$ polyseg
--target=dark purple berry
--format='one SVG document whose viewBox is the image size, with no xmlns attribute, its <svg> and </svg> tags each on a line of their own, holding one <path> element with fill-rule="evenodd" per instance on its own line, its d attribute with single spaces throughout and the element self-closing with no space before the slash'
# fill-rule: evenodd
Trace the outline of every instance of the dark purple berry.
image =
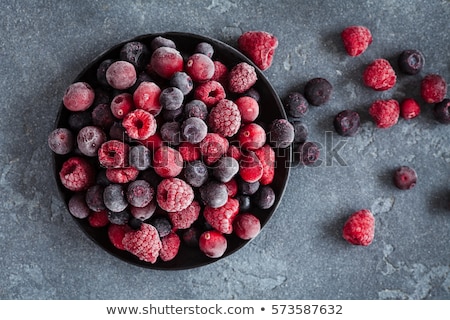
<svg viewBox="0 0 450 320">
<path fill-rule="evenodd" d="M 102 61 L 97 69 L 96 74 L 97 79 L 98 81 L 102 86 L 110 88 L 110 86 L 106 79 L 106 71 L 113 62 L 115 62 L 115 60 L 109 59 Z"/>
<path fill-rule="evenodd" d="M 197 44 L 194 51 L 196 53 L 201 53 L 209 57 L 210 58 L 212 57 L 214 53 L 214 49 L 212 45 L 206 42 L 201 42 Z"/>
<path fill-rule="evenodd" d="M 251 208 L 251 200 L 250 196 L 241 194 L 239 194 L 235 197 L 239 202 L 239 208 L 240 212 L 246 212 L 250 210 Z"/>
<path fill-rule="evenodd" d="M 170 222 L 167 218 L 163 217 L 154 217 L 156 218 L 152 219 L 151 223 L 157 230 L 161 238 L 168 235 L 172 230 L 172 226 Z"/>
<path fill-rule="evenodd" d="M 186 95 L 192 91 L 193 87 L 193 83 L 192 78 L 186 73 L 181 71 L 174 73 L 170 80 L 170 85 L 179 89 L 180 89 L 184 96 L 185 95 Z"/>
<path fill-rule="evenodd" d="M 436 103 L 434 107 L 434 113 L 435 119 L 441 123 L 446 124 L 450 124 L 450 99 L 447 98 L 440 102 L 441 103 Z"/>
<path fill-rule="evenodd" d="M 195 227 L 190 227 L 183 232 L 182 237 L 184 243 L 190 247 L 198 247 L 198 243 L 201 233 L 199 229 Z"/>
<path fill-rule="evenodd" d="M 238 179 L 238 189 L 241 195 L 252 195 L 256 193 L 260 186 L 260 182 L 259 181 L 253 182 L 248 182 L 241 179 Z"/>
<path fill-rule="evenodd" d="M 109 105 L 105 104 L 100 104 L 96 106 L 95 106 L 91 113 L 93 125 L 98 126 L 105 130 L 109 130 L 110 127 L 114 124 L 115 120 L 115 118 L 112 113 Z"/>
<path fill-rule="evenodd" d="M 294 140 L 295 133 L 292 124 L 288 120 L 284 119 L 276 119 L 270 124 L 269 130 L 270 144 L 276 148 L 286 148 L 291 145 Z"/>
<path fill-rule="evenodd" d="M 160 47 L 169 47 L 175 49 L 176 49 L 176 45 L 175 42 L 169 39 L 165 38 L 161 36 L 157 36 L 151 41 L 150 46 L 152 51 L 153 51 Z"/>
<path fill-rule="evenodd" d="M 188 142 L 195 144 L 199 143 L 206 137 L 208 130 L 206 123 L 201 119 L 196 117 L 192 117 L 186 119 L 181 126 L 181 134 L 183 139 Z"/>
<path fill-rule="evenodd" d="M 124 211 L 116 212 L 112 211 L 108 211 L 108 219 L 110 223 L 119 225 L 123 225 L 127 224 L 131 216 L 128 210 L 122 210 Z"/>
<path fill-rule="evenodd" d="M 185 179 L 187 183 L 194 187 L 199 187 L 203 185 L 208 179 L 209 174 L 208 173 L 208 169 L 206 165 L 201 161 L 199 160 L 194 160 L 196 161 L 186 162 L 183 174 Z"/>
<path fill-rule="evenodd" d="M 179 122 L 183 120 L 184 116 L 184 111 L 182 107 L 177 109 L 173 110 L 162 109 L 161 114 L 162 117 L 165 122 L 170 122 L 174 121 Z"/>
<path fill-rule="evenodd" d="M 135 83 L 129 90 L 130 92 L 134 92 L 139 86 L 142 82 L 154 82 L 154 79 L 148 74 L 144 71 L 141 71 L 137 76 L 137 78 Z"/>
<path fill-rule="evenodd" d="M 396 187 L 402 190 L 407 190 L 412 188 L 416 185 L 417 181 L 417 175 L 416 171 L 412 168 L 407 166 L 400 166 L 394 173 L 394 183 Z"/>
<path fill-rule="evenodd" d="M 193 117 L 197 117 L 205 121 L 207 119 L 208 113 L 208 109 L 205 103 L 200 100 L 198 100 L 194 99 L 185 104 L 184 109 L 185 118 Z"/>
<path fill-rule="evenodd" d="M 71 197 L 68 203 L 68 209 L 71 214 L 75 217 L 81 219 L 87 218 L 90 214 L 90 210 L 86 203 L 85 198 L 85 194 L 80 192 L 78 193 L 74 193 Z"/>
<path fill-rule="evenodd" d="M 308 102 L 304 96 L 301 93 L 297 92 L 292 92 L 287 95 L 287 96 L 284 102 L 285 109 L 289 116 L 296 118 L 298 118 L 302 117 L 307 113 L 309 106 Z"/>
<path fill-rule="evenodd" d="M 305 86 L 304 93 L 305 97 L 310 104 L 315 106 L 319 106 L 325 103 L 330 99 L 332 92 L 333 88 L 329 81 L 323 78 L 316 78 L 309 80 Z"/>
<path fill-rule="evenodd" d="M 129 204 L 135 207 L 141 208 L 146 206 L 150 203 L 154 196 L 154 190 L 149 183 L 144 180 L 135 180 L 128 185 L 127 192 L 127 199 Z"/>
<path fill-rule="evenodd" d="M 162 91 L 159 98 L 159 101 L 163 109 L 170 110 L 174 110 L 179 109 L 182 105 L 184 97 L 183 92 L 179 89 L 176 87 L 169 87 L 162 90 Z"/>
<path fill-rule="evenodd" d="M 156 188 L 163 178 L 157 174 L 153 168 L 150 168 L 146 170 L 141 172 L 140 177 L 140 179 L 142 179 L 148 182 L 152 187 L 156 189 Z"/>
<path fill-rule="evenodd" d="M 103 200 L 106 207 L 111 211 L 116 212 L 120 212 L 126 209 L 129 203 L 126 200 L 126 196 L 122 186 L 119 184 L 110 184 L 104 188 L 103 196 Z"/>
<path fill-rule="evenodd" d="M 320 154 L 320 150 L 318 146 L 318 145 L 313 142 L 308 142 L 301 144 L 298 146 L 297 153 L 299 157 L 299 163 L 305 165 L 309 166 L 315 164 L 316 162 L 319 158 Z"/>
<path fill-rule="evenodd" d="M 239 170 L 239 164 L 237 160 L 231 157 L 224 156 L 219 159 L 215 164 L 214 168 L 212 170 L 213 176 L 219 181 L 225 183 L 229 182 L 238 172 Z"/>
<path fill-rule="evenodd" d="M 145 146 L 143 145 L 137 145 L 132 147 L 131 146 L 129 153 L 129 162 L 130 166 L 134 167 L 137 169 L 141 171 L 145 170 L 149 168 L 151 164 L 151 153 L 149 149 Z"/>
<path fill-rule="evenodd" d="M 228 190 L 225 184 L 214 180 L 211 180 L 204 184 L 199 188 L 200 194 L 202 200 L 205 205 L 214 208 L 218 208 L 222 206 L 227 202 L 228 198 Z"/>
<path fill-rule="evenodd" d="M 171 121 L 173 122 L 165 122 L 160 128 L 160 134 L 163 141 L 168 143 L 170 145 L 176 146 L 180 144 L 181 137 L 179 136 L 181 135 L 180 130 L 180 123 L 176 121 Z"/>
<path fill-rule="evenodd" d="M 307 140 L 309 132 L 308 127 L 302 122 L 298 121 L 294 121 L 290 123 L 293 125 L 294 129 L 294 143 L 303 143 Z"/>
<path fill-rule="evenodd" d="M 150 55 L 149 51 L 146 45 L 140 42 L 136 41 L 131 41 L 133 42 L 126 43 L 122 48 L 120 52 L 120 59 L 127 61 L 134 65 L 137 70 L 143 70 L 149 61 Z"/>
<path fill-rule="evenodd" d="M 129 142 L 132 140 L 131 139 L 126 132 L 125 128 L 123 127 L 121 122 L 119 122 L 115 121 L 109 130 L 109 136 L 110 140 L 117 140 L 125 142 Z"/>
<path fill-rule="evenodd" d="M 106 209 L 103 199 L 104 186 L 97 184 L 88 189 L 86 192 L 86 203 L 91 210 L 97 212 L 101 211 Z"/>
<path fill-rule="evenodd" d="M 84 127 L 89 126 L 87 125 L 92 125 L 92 117 L 90 109 L 85 111 L 79 112 L 74 112 L 69 115 L 69 117 L 68 121 L 70 129 L 71 129 L 75 132 L 77 132 Z"/>
<path fill-rule="evenodd" d="M 111 102 L 111 100 L 110 91 L 100 87 L 94 89 L 95 93 L 95 96 L 93 104 L 95 106 L 99 104 L 110 104 Z"/>
<path fill-rule="evenodd" d="M 420 72 L 424 65 L 425 61 L 423 54 L 420 51 L 416 50 L 405 50 L 399 55 L 398 60 L 398 64 L 401 71 L 405 73 L 410 75 L 414 75 Z"/>
<path fill-rule="evenodd" d="M 258 102 L 260 101 L 260 93 L 253 87 L 243 93 L 243 96 L 247 96 L 252 98 Z"/>
<path fill-rule="evenodd" d="M 356 135 L 359 130 L 360 126 L 360 118 L 359 114 L 355 111 L 349 110 L 344 110 L 337 114 L 334 120 L 334 127 L 337 133 L 342 136 L 352 136 Z"/>
<path fill-rule="evenodd" d="M 96 184 L 100 185 L 104 187 L 110 184 L 111 183 L 108 179 L 106 175 L 106 169 L 99 169 L 96 176 Z"/>
<path fill-rule="evenodd" d="M 57 128 L 50 133 L 48 137 L 48 144 L 51 150 L 57 154 L 63 155 L 67 154 L 73 150 L 74 144 L 75 139 L 72 133 L 69 129 L 65 128 Z"/>
<path fill-rule="evenodd" d="M 275 192 L 270 186 L 266 185 L 265 186 L 261 186 L 258 190 L 252 197 L 252 202 L 258 207 L 262 209 L 268 209 L 272 207 L 275 201 Z"/>
<path fill-rule="evenodd" d="M 130 216 L 128 222 L 128 226 L 129 226 L 134 230 L 139 230 L 143 222 L 141 219 L 136 218 L 132 216 Z"/>
<path fill-rule="evenodd" d="M 87 155 L 85 156 L 93 157 L 98 155 L 98 150 L 102 144 L 106 141 L 106 135 L 103 130 L 96 126 L 88 126 L 83 128 L 78 132 L 77 139 L 77 144 L 78 148 L 82 154 Z"/>
</svg>

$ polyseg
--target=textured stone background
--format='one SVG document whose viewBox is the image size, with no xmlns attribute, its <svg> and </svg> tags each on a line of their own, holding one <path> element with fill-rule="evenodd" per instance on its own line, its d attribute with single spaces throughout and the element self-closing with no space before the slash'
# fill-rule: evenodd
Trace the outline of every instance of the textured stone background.
<svg viewBox="0 0 450 320">
<path fill-rule="evenodd" d="M 450 82 L 450 2 L 444 0 L 422 1 L 336 1 L 230 1 L 35 1 L 26 0 L 4 2 L 0 15 L 0 73 L 2 77 L 0 115 L 0 241 L 2 249 L 0 263 L 0 299 L 450 299 L 450 210 L 445 207 L 444 198 L 450 199 L 450 126 L 439 125 L 433 118 L 430 105 L 423 105 L 423 115 L 409 123 L 403 120 L 390 130 L 377 130 L 366 112 L 373 99 L 393 97 L 399 99 L 409 96 L 417 98 L 420 79 L 427 73 L 439 73 Z M 280 43 L 272 67 L 264 72 L 282 98 L 290 90 L 301 90 L 308 79 L 319 76 L 327 78 L 336 88 L 328 105 L 311 109 L 305 120 L 311 130 L 310 139 L 322 144 L 322 165 L 312 168 L 294 168 L 283 200 L 278 210 L 259 236 L 248 245 L 228 258 L 198 269 L 170 272 L 148 270 L 129 265 L 102 251 L 78 229 L 60 199 L 52 175 L 51 154 L 46 144 L 47 135 L 52 130 L 63 91 L 90 60 L 114 44 L 144 33 L 172 31 L 186 31 L 210 36 L 234 45 L 238 36 L 246 30 L 263 30 L 276 34 Z M 398 52 L 411 48 L 422 49 L 427 63 L 421 74 L 413 77 L 400 75 L 395 89 L 380 94 L 361 85 L 361 73 L 365 65 L 376 58 L 383 57 L 395 62 Z M 376 216 L 377 228 L 374 243 L 366 248 L 350 246 L 340 236 L 343 222 L 350 213 L 361 208 L 371 208 Z M 352 24 L 363 24 L 371 29 L 375 40 L 369 50 L 360 57 L 350 58 L 344 52 L 339 36 L 341 29 Z M 356 138 L 344 139 L 333 133 L 332 117 L 345 107 L 360 111 L 363 119 L 362 131 Z M 418 171 L 419 183 L 413 190 L 402 192 L 393 187 L 390 180 L 393 168 L 403 164 L 411 165 Z M 325 158 L 335 148 L 346 164 L 338 163 L 335 157 L 328 166 Z"/>
</svg>

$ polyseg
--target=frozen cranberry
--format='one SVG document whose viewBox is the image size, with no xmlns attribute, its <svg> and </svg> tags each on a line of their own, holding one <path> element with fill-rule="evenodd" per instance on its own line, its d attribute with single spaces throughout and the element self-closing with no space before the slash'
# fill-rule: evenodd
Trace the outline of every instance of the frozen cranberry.
<svg viewBox="0 0 450 320">
<path fill-rule="evenodd" d="M 63 103 L 66 108 L 71 111 L 83 111 L 87 109 L 91 106 L 93 102 L 95 97 L 95 93 L 92 87 L 88 83 L 84 82 L 75 82 L 68 87 L 63 97 Z"/>
<path fill-rule="evenodd" d="M 130 88 L 136 82 L 137 76 L 135 68 L 132 64 L 126 61 L 116 61 L 110 65 L 106 72 L 106 79 L 109 85 L 115 89 L 124 90 Z"/>
<path fill-rule="evenodd" d="M 133 96 L 129 93 L 122 93 L 116 96 L 115 96 L 111 103 L 110 107 L 111 109 L 112 114 L 118 119 L 123 119 L 133 108 L 134 110 Z"/>
<path fill-rule="evenodd" d="M 143 81 L 138 87 L 133 94 L 133 99 L 135 107 L 142 109 L 149 112 L 154 115 L 158 115 L 160 112 L 162 107 L 159 101 L 161 90 L 157 84 L 153 82 L 149 82 Z"/>
<path fill-rule="evenodd" d="M 214 74 L 215 67 L 213 62 L 209 56 L 200 53 L 196 53 L 189 57 L 186 63 L 186 71 L 192 79 L 193 81 L 200 82 L 206 81 L 211 79 Z"/>
<path fill-rule="evenodd" d="M 255 121 L 259 114 L 259 105 L 257 101 L 253 98 L 248 96 L 243 96 L 235 100 L 235 103 L 240 111 L 241 117 L 242 122 L 247 123 L 249 123 Z"/>
<path fill-rule="evenodd" d="M 173 48 L 167 47 L 158 47 L 153 53 L 151 57 L 150 63 L 153 71 L 160 76 L 165 79 L 169 79 L 177 72 L 183 71 L 183 59 L 179 51 Z"/>
</svg>

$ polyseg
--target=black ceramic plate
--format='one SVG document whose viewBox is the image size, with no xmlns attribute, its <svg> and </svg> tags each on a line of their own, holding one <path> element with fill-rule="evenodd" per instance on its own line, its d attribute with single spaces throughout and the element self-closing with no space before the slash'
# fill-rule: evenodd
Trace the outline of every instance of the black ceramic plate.
<svg viewBox="0 0 450 320">
<path fill-rule="evenodd" d="M 74 81 L 85 81 L 95 88 L 98 84 L 96 74 L 99 64 L 106 59 L 118 59 L 121 46 L 130 41 L 140 41 L 150 47 L 150 43 L 153 38 L 160 36 L 173 40 L 183 56 L 192 54 L 196 45 L 200 42 L 209 42 L 214 48 L 214 54 L 213 59 L 221 61 L 230 68 L 241 62 L 246 62 L 254 66 L 257 72 L 258 80 L 254 87 L 260 93 L 260 114 L 257 121 L 268 124 L 274 119 L 287 117 L 278 96 L 269 82 L 261 72 L 248 58 L 232 47 L 217 40 L 193 34 L 173 32 L 168 33 L 143 35 L 116 45 L 96 58 L 84 69 Z M 206 256 L 197 248 L 192 248 L 182 243 L 178 254 L 173 260 L 166 262 L 159 260 L 153 264 L 139 260 L 136 256 L 116 248 L 110 242 L 107 233 L 107 228 L 94 228 L 90 226 L 87 220 L 74 218 L 79 227 L 98 245 L 111 254 L 129 263 L 148 268 L 172 270 L 193 268 L 208 264 L 224 258 L 242 248 L 248 241 L 242 240 L 234 235 L 227 235 L 228 246 L 224 255 L 218 259 L 213 259 Z M 275 190 L 276 198 L 274 205 L 269 209 L 252 209 L 252 213 L 260 219 L 262 228 L 267 223 L 277 208 L 282 198 L 289 176 L 291 156 L 292 152 L 290 147 L 285 149 L 275 149 L 276 155 L 276 162 L 275 177 L 271 187 Z M 65 202 L 67 204 L 72 193 L 65 189 L 60 182 L 58 174 L 63 162 L 69 157 L 54 154 L 54 172 L 58 187 Z M 68 127 L 68 118 L 70 113 L 61 103 L 60 110 L 56 122 L 56 127 Z"/>
</svg>

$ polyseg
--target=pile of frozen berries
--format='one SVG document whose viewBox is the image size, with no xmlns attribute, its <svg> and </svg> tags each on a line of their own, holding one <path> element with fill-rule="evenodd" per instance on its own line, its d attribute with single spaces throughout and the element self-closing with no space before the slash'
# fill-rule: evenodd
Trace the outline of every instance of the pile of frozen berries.
<svg viewBox="0 0 450 320">
<path fill-rule="evenodd" d="M 294 139 L 294 127 L 282 117 L 265 124 L 260 121 L 260 94 L 254 87 L 258 80 L 257 72 L 250 63 L 242 62 L 230 66 L 215 58 L 214 46 L 207 42 L 198 42 L 192 52 L 181 52 L 173 40 L 162 36 L 156 36 L 150 42 L 132 41 L 123 45 L 115 57 L 99 62 L 93 82 L 78 81 L 68 87 L 63 97 L 63 104 L 68 114 L 67 126 L 57 128 L 49 134 L 48 141 L 51 150 L 62 159 L 59 171 L 60 182 L 69 194 L 68 209 L 75 218 L 87 220 L 90 226 L 108 234 L 111 243 L 119 250 L 126 250 L 145 262 L 170 261 L 177 256 L 182 244 L 197 248 L 208 257 L 215 258 L 221 257 L 227 249 L 227 236 L 232 234 L 243 240 L 253 239 L 261 229 L 260 217 L 252 211 L 271 209 L 278 195 L 272 186 L 276 169 L 276 150 L 289 147 Z M 243 33 L 239 39 L 239 49 L 251 58 L 261 70 L 269 68 L 278 40 L 270 34 L 258 31 Z"/>
</svg>

